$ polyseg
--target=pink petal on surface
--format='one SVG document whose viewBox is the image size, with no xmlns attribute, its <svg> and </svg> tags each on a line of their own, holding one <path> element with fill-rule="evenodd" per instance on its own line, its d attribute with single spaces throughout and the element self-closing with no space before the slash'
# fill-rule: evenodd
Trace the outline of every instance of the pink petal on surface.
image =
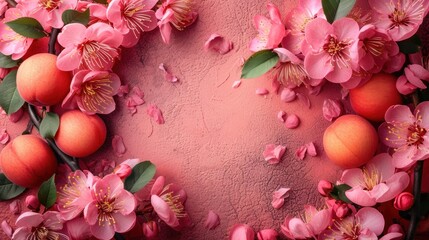
<svg viewBox="0 0 429 240">
<path fill-rule="evenodd" d="M 6 145 L 9 142 L 10 138 L 9 134 L 7 133 L 6 129 L 4 129 L 0 131 L 0 144 Z"/>
<path fill-rule="evenodd" d="M 16 215 L 20 214 L 21 212 L 21 201 L 18 199 L 10 203 L 9 208 L 10 206 L 10 212 Z"/>
<path fill-rule="evenodd" d="M 294 129 L 298 127 L 300 124 L 300 120 L 298 116 L 294 114 L 290 114 L 292 115 L 288 115 L 285 121 L 285 126 L 290 129 Z"/>
<path fill-rule="evenodd" d="M 325 99 L 322 110 L 323 111 L 323 115 L 325 119 L 332 122 L 333 120 L 341 115 L 342 111 L 342 106 L 340 102 L 335 100 L 329 99 Z"/>
<path fill-rule="evenodd" d="M 273 192 L 272 200 L 271 204 L 273 207 L 273 208 L 277 209 L 281 208 L 284 204 L 284 200 L 289 197 L 289 194 L 290 188 L 281 188 Z"/>
<path fill-rule="evenodd" d="M 126 148 L 123 142 L 123 140 L 121 136 L 117 135 L 115 135 L 112 140 L 112 145 L 114 152 L 117 157 L 122 157 L 125 152 L 126 152 Z"/>
<path fill-rule="evenodd" d="M 367 207 L 363 207 L 365 208 L 360 209 L 355 216 L 359 218 L 362 229 L 368 228 L 369 229 L 377 235 L 377 236 L 381 234 L 384 228 L 385 222 L 383 215 L 377 210 L 375 208 Z"/>
<path fill-rule="evenodd" d="M 276 240 L 278 236 L 278 233 L 273 229 L 263 229 L 257 233 L 257 239 L 260 240 Z"/>
<path fill-rule="evenodd" d="M 3 231 L 7 236 L 7 237 L 11 238 L 13 233 L 13 230 L 9 224 L 6 220 L 3 220 L 1 224 L 1 227 Z"/>
<path fill-rule="evenodd" d="M 282 111 L 279 111 L 277 114 L 277 118 L 282 122 L 284 123 L 285 122 L 286 112 Z"/>
<path fill-rule="evenodd" d="M 268 162 L 268 164 L 274 165 L 272 164 L 278 164 L 282 158 L 287 147 L 280 145 L 277 146 L 273 144 L 269 144 L 267 145 L 266 145 L 263 155 L 264 159 Z"/>
<path fill-rule="evenodd" d="M 233 88 L 238 88 L 241 84 L 241 80 L 237 80 L 233 82 L 232 87 Z"/>
<path fill-rule="evenodd" d="M 133 115 L 137 112 L 137 106 L 139 106 L 145 103 L 144 99 L 144 94 L 139 87 L 136 86 L 132 88 L 131 92 L 126 100 L 126 105 L 130 113 Z"/>
<path fill-rule="evenodd" d="M 164 73 L 164 77 L 166 81 L 173 83 L 178 82 L 178 78 L 172 74 L 172 73 L 168 71 L 163 63 L 162 62 L 159 66 L 159 69 Z"/>
<path fill-rule="evenodd" d="M 232 228 L 229 235 L 229 240 L 254 240 L 255 234 L 254 230 L 249 226 L 246 224 L 235 224 Z"/>
<path fill-rule="evenodd" d="M 204 225 L 206 229 L 212 230 L 216 228 L 216 227 L 220 225 L 220 220 L 219 215 L 214 212 L 215 211 L 210 210 L 208 213 L 208 215 Z"/>
<path fill-rule="evenodd" d="M 295 94 L 297 95 L 298 99 L 304 102 L 309 109 L 311 108 L 311 103 L 309 98 L 307 98 L 309 97 L 305 95 L 300 93 Z"/>
<path fill-rule="evenodd" d="M 304 144 L 303 146 L 301 146 L 295 151 L 295 155 L 298 159 L 303 160 L 305 157 L 307 152 L 307 148 Z"/>
<path fill-rule="evenodd" d="M 150 104 L 149 105 L 146 111 L 149 116 L 157 123 L 160 124 L 164 124 L 165 122 L 163 115 L 161 111 L 156 105 Z"/>
<path fill-rule="evenodd" d="M 310 142 L 306 144 L 307 152 L 310 156 L 314 157 L 317 156 L 317 152 L 315 146 L 313 142 Z"/>
<path fill-rule="evenodd" d="M 230 41 L 225 39 L 224 37 L 217 34 L 212 34 L 209 38 L 205 43 L 204 45 L 204 49 L 207 51 L 212 51 L 217 52 L 222 55 L 226 54 L 227 53 L 231 50 L 233 49 L 233 43 Z"/>
<path fill-rule="evenodd" d="M 256 90 L 256 94 L 259 95 L 266 95 L 270 92 L 265 88 L 257 88 Z"/>
<path fill-rule="evenodd" d="M 280 95 L 280 99 L 284 102 L 290 102 L 296 99 L 297 94 L 292 90 L 288 88 L 284 88 L 281 93 Z"/>
<path fill-rule="evenodd" d="M 124 97 L 125 95 L 129 93 L 129 85 L 127 84 L 123 85 L 122 85 L 119 87 L 117 95 L 120 97 Z"/>
</svg>

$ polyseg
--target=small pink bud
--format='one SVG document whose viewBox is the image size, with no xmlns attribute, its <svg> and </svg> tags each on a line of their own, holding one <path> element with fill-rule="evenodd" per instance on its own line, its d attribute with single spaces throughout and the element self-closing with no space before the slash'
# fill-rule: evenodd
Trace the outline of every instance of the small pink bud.
<svg viewBox="0 0 429 240">
<path fill-rule="evenodd" d="M 150 222 L 143 223 L 142 227 L 143 229 L 143 233 L 146 238 L 150 239 L 154 238 L 158 236 L 159 231 L 157 223 L 153 221 L 148 221 Z"/>
<path fill-rule="evenodd" d="M 403 192 L 396 196 L 396 197 L 394 201 L 394 206 L 397 210 L 404 211 L 408 210 L 409 209 L 413 206 L 414 202 L 414 195 L 408 192 Z"/>
<path fill-rule="evenodd" d="M 258 232 L 257 235 L 258 240 L 276 240 L 278 236 L 278 233 L 273 229 L 265 229 Z"/>
<path fill-rule="evenodd" d="M 347 204 L 343 203 L 344 204 L 339 204 L 334 206 L 334 210 L 337 217 L 339 218 L 343 218 L 347 216 L 350 212 L 350 210 Z"/>
<path fill-rule="evenodd" d="M 130 166 L 126 164 L 121 164 L 117 166 L 116 166 L 114 170 L 114 173 L 120 177 L 121 179 L 125 179 L 127 177 L 131 174 L 132 170 Z"/>
<path fill-rule="evenodd" d="M 18 199 L 10 203 L 9 208 L 10 206 L 10 212 L 16 215 L 20 214 L 21 212 L 21 201 Z"/>
<path fill-rule="evenodd" d="M 400 233 L 404 234 L 403 227 L 402 229 L 401 225 L 397 224 L 393 224 L 390 226 L 389 227 L 387 231 L 387 233 Z"/>
<path fill-rule="evenodd" d="M 40 203 L 38 199 L 35 195 L 28 195 L 25 200 L 25 204 L 27 208 L 33 211 L 39 211 L 40 205 Z"/>
<path fill-rule="evenodd" d="M 320 180 L 318 184 L 318 191 L 322 196 L 327 197 L 328 197 L 334 186 L 333 185 L 331 182 L 324 180 Z"/>
<path fill-rule="evenodd" d="M 230 233 L 229 240 L 254 240 L 255 234 L 254 230 L 249 226 L 246 224 L 237 224 L 233 226 Z"/>
</svg>

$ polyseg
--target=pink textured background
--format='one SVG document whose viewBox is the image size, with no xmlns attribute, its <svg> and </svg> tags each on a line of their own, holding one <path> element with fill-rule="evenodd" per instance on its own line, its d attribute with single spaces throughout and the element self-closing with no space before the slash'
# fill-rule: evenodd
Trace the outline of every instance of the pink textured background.
<svg viewBox="0 0 429 240">
<path fill-rule="evenodd" d="M 302 101 L 297 100 L 291 103 L 282 103 L 274 93 L 264 97 L 255 95 L 255 88 L 264 86 L 271 90 L 271 83 L 266 78 L 245 80 L 238 89 L 232 89 L 231 84 L 240 77 L 240 58 L 249 56 L 248 43 L 256 33 L 252 26 L 252 19 L 255 14 L 266 14 L 266 1 L 233 0 L 225 1 L 205 0 L 198 3 L 199 18 L 195 25 L 183 32 L 174 32 L 171 45 L 163 45 L 158 31 L 144 35 L 137 48 L 123 50 L 122 59 L 116 69 L 124 83 L 129 83 L 131 87 L 138 86 L 144 91 L 146 102 L 155 104 L 163 111 L 166 122 L 164 126 L 151 122 L 145 111 L 147 104 L 138 107 L 138 113 L 131 117 L 126 108 L 124 99 L 117 99 L 117 110 L 111 115 L 104 118 L 109 130 L 109 137 L 102 149 L 91 158 L 100 159 L 106 158 L 120 162 L 128 158 L 139 158 L 153 161 L 157 166 L 158 173 L 166 176 L 168 182 L 176 182 L 188 192 L 187 209 L 195 226 L 180 233 L 165 234 L 164 239 L 225 239 L 231 226 L 236 223 L 247 223 L 257 231 L 264 228 L 278 228 L 287 214 L 297 214 L 302 210 L 303 204 L 310 203 L 321 206 L 322 202 L 316 190 L 318 179 L 334 180 L 339 174 L 338 169 L 326 160 L 323 154 L 321 137 L 329 122 L 322 118 L 322 103 L 325 98 L 340 99 L 339 90 L 327 85 L 319 96 L 310 96 L 312 106 L 309 110 Z M 204 52 L 203 43 L 213 33 L 221 34 L 234 43 L 234 49 L 225 55 Z M 275 166 L 266 165 L 262 156 L 265 145 L 271 143 L 287 145 L 287 150 L 282 162 Z M 286 129 L 275 116 L 279 110 L 297 114 L 301 119 L 301 126 L 294 130 Z M 308 157 L 302 161 L 295 158 L 293 154 L 296 148 L 310 141 L 315 141 L 320 157 Z M 280 187 L 291 187 L 290 195 L 282 209 L 276 210 L 271 207 L 272 192 Z M 124 157 L 118 159 L 111 151 L 111 137 L 116 134 L 123 136 L 127 151 Z M 16 125 L 1 117 L 0 128 L 6 128 L 13 138 L 21 133 L 25 127 L 27 120 L 23 119 Z M 207 231 L 203 225 L 209 209 L 220 214 L 221 224 L 216 230 Z M 165 81 L 157 66 L 163 62 L 180 79 L 180 83 L 174 84 Z M 0 219 L 7 218 L 13 223 L 15 218 L 9 211 L 9 202 L 0 203 Z M 274 1 L 284 14 L 296 1 L 278 1 Z M 0 232 L 0 238 L 5 239 L 4 235 Z"/>
</svg>

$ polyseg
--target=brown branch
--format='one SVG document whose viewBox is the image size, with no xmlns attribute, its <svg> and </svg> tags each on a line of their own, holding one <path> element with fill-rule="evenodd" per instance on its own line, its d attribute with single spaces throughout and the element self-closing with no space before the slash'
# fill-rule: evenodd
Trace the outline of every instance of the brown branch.
<svg viewBox="0 0 429 240">
<path fill-rule="evenodd" d="M 13 0 L 6 0 L 6 2 L 10 5 L 8 6 L 15 7 L 16 7 L 17 4 L 18 3 Z"/>
</svg>

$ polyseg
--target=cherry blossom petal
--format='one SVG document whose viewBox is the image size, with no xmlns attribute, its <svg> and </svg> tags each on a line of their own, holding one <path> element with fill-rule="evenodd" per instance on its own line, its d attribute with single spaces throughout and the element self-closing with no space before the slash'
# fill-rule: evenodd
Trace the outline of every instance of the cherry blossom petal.
<svg viewBox="0 0 429 240">
<path fill-rule="evenodd" d="M 292 115 L 288 115 L 285 121 L 285 124 L 286 128 L 293 129 L 297 128 L 300 124 L 300 120 L 298 116 L 294 114 L 290 114 Z"/>
<path fill-rule="evenodd" d="M 157 106 L 153 104 L 149 104 L 149 105 L 146 111 L 147 113 L 156 123 L 160 124 L 164 124 L 165 122 L 162 112 Z"/>
<path fill-rule="evenodd" d="M 112 215 L 114 218 L 116 222 L 115 226 L 114 224 L 114 229 L 116 232 L 123 233 L 129 231 L 134 225 L 136 221 L 136 214 L 133 210 L 132 212 L 126 215 L 125 215 L 118 213 L 113 213 Z"/>
<path fill-rule="evenodd" d="M 326 99 L 323 104 L 323 109 L 322 107 L 323 113 L 323 115 L 325 119 L 332 122 L 333 120 L 341 115 L 342 111 L 342 107 L 340 102 L 330 99 Z"/>
<path fill-rule="evenodd" d="M 233 88 L 238 88 L 241 84 L 242 81 L 241 80 L 237 80 L 233 82 L 232 87 Z"/>
<path fill-rule="evenodd" d="M 257 239 L 260 240 L 277 240 L 278 234 L 274 229 L 263 229 L 257 233 Z"/>
<path fill-rule="evenodd" d="M 125 152 L 126 152 L 126 148 L 123 142 L 123 140 L 121 136 L 117 135 L 115 135 L 112 140 L 112 145 L 114 152 L 117 157 L 122 157 Z"/>
<path fill-rule="evenodd" d="M 95 224 L 90 226 L 90 229 L 93 236 L 100 239 L 104 239 L 109 240 L 107 239 L 112 239 L 115 233 L 115 231 L 113 227 L 113 225 L 105 224 L 101 224 L 95 223 Z"/>
<path fill-rule="evenodd" d="M 281 208 L 284 204 L 284 200 L 289 197 L 289 194 L 290 188 L 281 188 L 273 192 L 273 198 L 271 203 L 273 207 L 273 208 L 277 209 Z"/>
<path fill-rule="evenodd" d="M 18 227 L 34 227 L 38 226 L 43 222 L 43 218 L 42 214 L 33 212 L 23 212 L 17 219 L 15 225 Z"/>
<path fill-rule="evenodd" d="M 346 191 L 345 193 L 348 199 L 354 203 L 359 205 L 362 206 L 372 206 L 376 205 L 377 202 L 376 199 L 371 196 L 370 192 L 363 190 L 361 186 L 356 186 L 351 189 Z"/>
<path fill-rule="evenodd" d="M 317 156 L 317 153 L 316 148 L 313 142 L 310 142 L 306 144 L 307 150 L 307 152 L 310 156 L 315 157 Z"/>
<path fill-rule="evenodd" d="M 7 237 L 12 238 L 13 230 L 11 226 L 10 226 L 6 220 L 3 220 L 1 224 L 1 227 L 3 231 Z"/>
<path fill-rule="evenodd" d="M 298 93 L 296 94 L 299 100 L 303 102 L 304 102 L 304 103 L 309 109 L 311 108 L 311 104 L 310 100 L 308 96 L 301 93 Z"/>
<path fill-rule="evenodd" d="M 269 94 L 269 91 L 265 88 L 257 88 L 256 90 L 256 94 L 259 95 L 265 95 Z"/>
<path fill-rule="evenodd" d="M 21 213 L 21 201 L 19 199 L 15 199 L 17 200 L 12 201 L 9 205 L 10 212 L 13 214 L 17 214 L 16 215 Z"/>
<path fill-rule="evenodd" d="M 373 232 L 378 236 L 382 233 L 384 228 L 385 222 L 383 215 L 377 210 L 374 208 L 368 207 L 364 207 L 357 212 L 356 216 L 360 221 L 360 225 L 362 229 L 369 229 Z"/>
<path fill-rule="evenodd" d="M 321 53 L 315 54 L 308 54 L 305 58 L 304 62 L 304 66 L 307 71 L 309 77 L 316 79 L 322 79 L 326 77 L 330 72 L 334 71 L 334 67 L 331 63 L 330 65 L 330 60 L 329 55 L 326 54 L 322 52 Z M 344 82 L 347 81 L 346 79 Z"/>
<path fill-rule="evenodd" d="M 303 160 L 305 158 L 307 150 L 307 148 L 304 144 L 303 146 L 301 146 L 295 151 L 295 155 L 298 159 Z"/>
<path fill-rule="evenodd" d="M 10 138 L 9 134 L 8 134 L 6 129 L 2 129 L 0 132 L 0 144 L 6 145 L 9 142 Z"/>
<path fill-rule="evenodd" d="M 173 83 L 178 82 L 178 78 L 172 74 L 172 73 L 168 71 L 163 63 L 162 62 L 159 66 L 159 68 L 164 74 L 164 79 L 169 82 Z"/>
<path fill-rule="evenodd" d="M 331 221 L 331 213 L 329 209 L 323 209 L 325 210 L 318 211 L 318 213 L 316 209 L 316 212 L 311 219 L 309 223 L 309 225 L 310 225 L 314 235 L 318 235 L 328 227 Z"/>
<path fill-rule="evenodd" d="M 429 119 L 429 101 L 424 101 L 418 105 L 414 111 L 416 114 L 416 118 L 419 119 L 419 118 L 424 119 Z M 420 124 L 420 126 L 425 128 L 428 129 L 429 129 L 429 125 L 428 121 L 421 121 Z"/>
<path fill-rule="evenodd" d="M 391 177 L 387 179 L 386 180 L 386 184 L 389 190 L 389 191 L 384 194 L 377 199 L 378 202 L 385 202 L 394 199 L 394 198 L 408 187 L 410 180 L 409 175 L 405 172 L 398 172 Z"/>
<path fill-rule="evenodd" d="M 211 230 L 215 229 L 216 227 L 220 225 L 220 219 L 218 214 L 211 210 L 208 213 L 207 219 L 206 220 L 204 224 L 205 228 Z"/>
<path fill-rule="evenodd" d="M 283 102 L 290 102 L 296 99 L 296 94 L 297 96 L 296 92 L 288 88 L 285 88 L 281 91 L 280 98 Z"/>
<path fill-rule="evenodd" d="M 286 148 L 285 146 L 279 145 L 277 146 L 273 144 L 269 144 L 268 146 L 267 144 L 263 153 L 264 159 L 270 164 L 278 164 L 282 158 Z"/>
<path fill-rule="evenodd" d="M 232 228 L 229 235 L 229 240 L 254 240 L 255 234 L 254 230 L 249 226 L 245 224 L 237 224 L 232 227 Z"/>
<path fill-rule="evenodd" d="M 206 51 L 212 51 L 217 52 L 222 55 L 226 54 L 227 53 L 231 50 L 233 49 L 233 44 L 232 42 L 227 40 L 222 36 L 218 34 L 212 34 L 206 42 L 205 41 L 204 47 Z"/>
<path fill-rule="evenodd" d="M 277 118 L 282 122 L 284 123 L 285 121 L 286 113 L 283 111 L 279 111 L 277 114 Z"/>
<path fill-rule="evenodd" d="M 294 237 L 300 239 L 305 239 L 311 237 L 312 235 L 311 233 L 304 222 L 300 219 L 296 218 L 292 218 L 289 223 L 289 227 L 291 232 L 292 232 Z"/>
</svg>

